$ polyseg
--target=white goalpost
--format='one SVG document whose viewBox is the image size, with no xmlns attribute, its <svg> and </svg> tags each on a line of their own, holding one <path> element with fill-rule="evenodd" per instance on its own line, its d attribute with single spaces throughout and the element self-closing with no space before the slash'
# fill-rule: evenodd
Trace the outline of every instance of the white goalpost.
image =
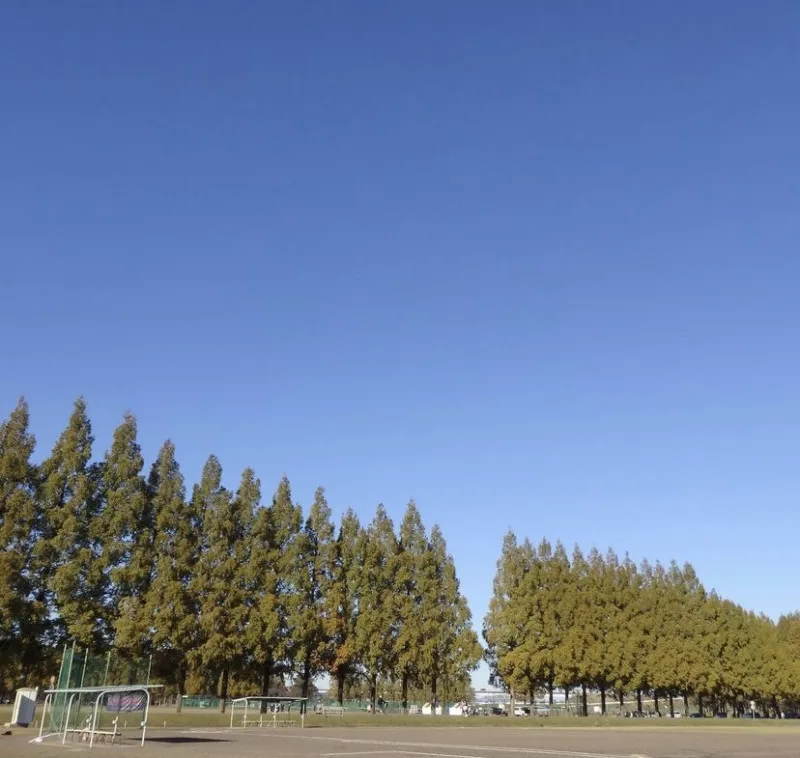
<svg viewBox="0 0 800 758">
<path fill-rule="evenodd" d="M 307 698 L 272 696 L 247 696 L 233 699 L 231 705 L 231 712 L 230 727 L 239 726 L 244 727 L 256 725 L 260 727 L 269 726 L 275 727 L 286 726 L 296 723 L 291 717 L 291 710 L 293 706 L 297 706 L 299 713 L 299 719 L 300 727 L 303 728 L 307 703 Z M 242 718 L 236 723 L 237 706 Z M 265 703 L 269 708 L 269 712 L 265 714 L 262 706 Z M 258 707 L 257 717 L 251 704 Z"/>
<path fill-rule="evenodd" d="M 63 745 L 69 736 L 89 743 L 90 750 L 100 740 L 113 744 L 122 734 L 119 724 L 119 713 L 143 710 L 142 719 L 138 726 L 142 731 L 140 746 L 144 747 L 150 703 L 150 689 L 161 689 L 162 685 L 135 685 L 128 685 L 66 688 L 46 689 L 38 737 L 30 741 L 40 743 L 50 737 L 59 737 Z M 103 727 L 101 721 L 101 709 L 104 704 L 109 711 L 117 714 L 110 723 L 110 727 Z M 49 709 L 52 723 L 50 733 L 43 734 Z M 82 705 L 90 707 L 89 715 L 81 719 L 80 710 Z M 51 718 L 55 715 L 56 709 L 63 710 L 57 719 Z"/>
</svg>

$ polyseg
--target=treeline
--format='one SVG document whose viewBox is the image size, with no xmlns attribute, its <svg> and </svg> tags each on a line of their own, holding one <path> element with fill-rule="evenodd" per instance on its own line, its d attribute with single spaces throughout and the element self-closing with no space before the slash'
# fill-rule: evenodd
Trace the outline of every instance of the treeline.
<svg viewBox="0 0 800 758">
<path fill-rule="evenodd" d="M 329 673 L 340 700 L 350 684 L 366 683 L 374 706 L 378 681 L 390 679 L 401 683 L 402 697 L 423 687 L 434 700 L 440 691 L 464 691 L 482 652 L 442 533 L 436 525 L 427 533 L 415 504 L 410 502 L 397 531 L 382 505 L 365 527 L 350 509 L 335 526 L 321 487 L 306 513 L 293 499 L 288 479 L 282 479 L 269 504 L 263 504 L 260 483 L 252 469 L 245 469 L 235 492 L 222 486 L 222 466 L 212 454 L 188 497 L 173 443 L 165 441 L 146 477 L 135 417 L 126 414 L 102 460 L 93 460 L 93 437 L 85 403 L 80 398 L 50 455 L 38 465 L 33 462 L 35 440 L 29 429 L 29 408 L 22 399 L 0 428 L 0 682 L 10 686 L 48 680 L 67 640 L 97 652 L 112 649 L 131 660 L 152 655 L 154 676 L 177 691 L 178 709 L 188 681 L 196 692 L 216 688 L 223 700 L 227 694 L 266 694 L 276 681 L 299 682 L 305 695 L 317 675 Z"/>
<path fill-rule="evenodd" d="M 611 550 L 604 556 L 595 549 L 585 556 L 577 547 L 570 556 L 560 543 L 553 547 L 546 540 L 535 547 L 527 539 L 520 543 L 511 532 L 504 541 L 484 630 L 492 676 L 513 693 L 524 696 L 543 690 L 562 688 L 586 716 L 587 690 L 599 691 L 604 714 L 608 696 L 617 697 L 621 706 L 626 694 L 636 694 L 641 712 L 643 693 L 655 698 L 655 710 L 674 715 L 677 697 L 682 710 L 689 709 L 689 697 L 695 700 L 700 712 L 725 710 L 741 716 L 754 700 L 763 714 L 780 715 L 782 709 L 797 711 L 800 703 L 800 614 L 784 616 L 776 623 L 705 590 L 691 565 L 634 564 L 627 556 L 621 560 Z"/>
</svg>

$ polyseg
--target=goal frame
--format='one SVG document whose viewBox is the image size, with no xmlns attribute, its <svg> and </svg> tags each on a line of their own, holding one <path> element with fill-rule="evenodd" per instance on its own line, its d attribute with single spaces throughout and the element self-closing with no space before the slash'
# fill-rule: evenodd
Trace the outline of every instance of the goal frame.
<svg viewBox="0 0 800 758">
<path fill-rule="evenodd" d="M 141 693 L 145 696 L 145 704 L 143 716 L 140 726 L 142 730 L 141 747 L 145 744 L 147 725 L 150 703 L 150 689 L 161 689 L 163 685 L 141 684 L 124 685 L 68 688 L 59 688 L 44 690 L 45 697 L 40 725 L 39 735 L 30 742 L 41 742 L 50 737 L 60 737 L 62 745 L 66 743 L 67 735 L 71 733 L 88 733 L 90 750 L 93 746 L 97 735 L 110 736 L 114 740 L 120 733 L 117 729 L 117 724 L 115 719 L 113 732 L 96 728 L 103 698 L 110 694 Z M 70 728 L 69 721 L 74 700 L 83 695 L 95 696 L 94 705 L 92 709 L 89 729 Z M 63 728 L 56 732 L 44 733 L 44 728 L 49 705 L 52 711 L 54 697 L 63 695 L 67 702 L 66 715 L 63 722 Z"/>
<path fill-rule="evenodd" d="M 290 709 L 293 704 L 298 704 L 300 711 L 300 725 L 303 729 L 308 698 L 283 696 L 247 696 L 235 698 L 231 701 L 231 709 L 230 728 L 235 726 L 234 720 L 237 706 L 243 706 L 242 720 L 240 726 L 244 727 L 248 726 L 248 714 L 250 702 L 261 704 L 265 703 L 275 705 L 288 705 Z M 262 727 L 266 724 L 274 727 L 278 727 L 278 711 L 275 707 L 272 712 L 272 719 L 264 719 L 264 713 L 259 713 L 259 720 L 253 720 L 253 724 Z"/>
</svg>

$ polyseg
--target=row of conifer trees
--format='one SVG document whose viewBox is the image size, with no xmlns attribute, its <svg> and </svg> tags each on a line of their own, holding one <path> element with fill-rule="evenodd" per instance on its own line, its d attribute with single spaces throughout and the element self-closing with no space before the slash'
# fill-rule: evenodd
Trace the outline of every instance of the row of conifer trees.
<svg viewBox="0 0 800 758">
<path fill-rule="evenodd" d="M 335 524 L 321 488 L 306 512 L 294 501 L 288 479 L 282 479 L 269 503 L 262 503 L 261 486 L 252 468 L 243 471 L 235 491 L 223 487 L 220 461 L 211 455 L 189 496 L 171 442 L 164 443 L 146 477 L 135 418 L 126 414 L 104 456 L 94 459 L 91 425 L 81 398 L 48 457 L 36 464 L 27 403 L 22 399 L 0 427 L 0 686 L 47 681 L 65 640 L 97 652 L 109 649 L 132 659 L 152 655 L 155 675 L 177 692 L 205 692 L 263 694 L 277 681 L 296 682 L 305 695 L 318 675 L 328 672 L 337 696 L 365 688 L 374 703 L 379 683 L 399 685 L 400 697 L 459 698 L 467 694 L 470 673 L 484 654 L 495 683 L 523 698 L 562 687 L 585 712 L 588 691 L 598 691 L 604 712 L 608 696 L 653 695 L 657 710 L 675 711 L 675 698 L 696 698 L 699 706 L 741 713 L 752 700 L 765 710 L 795 709 L 800 699 L 800 614 L 786 615 L 776 623 L 706 591 L 690 565 L 635 564 L 612 553 L 566 551 L 561 544 L 519 542 L 511 531 L 504 540 L 483 633 L 487 649 L 481 650 L 442 532 L 435 525 L 428 533 L 412 500 L 397 530 L 381 505 L 365 527 L 351 509 Z"/>
<path fill-rule="evenodd" d="M 424 688 L 435 700 L 441 690 L 463 691 L 482 653 L 442 532 L 436 525 L 428 533 L 412 500 L 397 530 L 382 505 L 365 527 L 352 510 L 345 511 L 337 528 L 321 487 L 306 513 L 292 498 L 289 480 L 282 478 L 269 504 L 262 503 L 261 486 L 252 468 L 244 470 L 235 491 L 223 487 L 221 463 L 212 454 L 205 463 L 200 480 L 188 496 L 173 444 L 165 441 L 146 477 L 135 417 L 126 414 L 104 456 L 95 461 L 91 426 L 84 400 L 78 399 L 66 427 L 48 456 L 37 465 L 27 403 L 22 399 L 0 428 L 0 679 L 8 687 L 27 681 L 44 681 L 52 672 L 62 644 L 70 640 L 97 653 L 110 648 L 132 659 L 153 655 L 154 675 L 177 690 L 179 708 L 188 678 L 194 689 L 216 688 L 222 699 L 235 687 L 237 694 L 263 694 L 278 679 L 298 682 L 305 695 L 318 675 L 328 671 L 340 700 L 349 682 L 365 680 L 374 702 L 378 681 L 390 677 L 403 682 L 403 693 Z"/>
<path fill-rule="evenodd" d="M 641 711 L 643 694 L 654 698 L 654 711 L 673 714 L 688 709 L 691 697 L 701 712 L 708 710 L 743 714 L 755 701 L 761 712 L 779 715 L 783 709 L 797 711 L 800 700 L 800 614 L 783 615 L 776 624 L 764 615 L 756 615 L 704 588 L 691 565 L 634 564 L 627 556 L 622 560 L 611 550 L 605 556 L 594 549 L 585 556 L 577 547 L 570 556 L 561 544 L 519 542 L 513 532 L 506 534 L 483 630 L 494 680 L 522 696 L 563 687 L 579 711 L 587 712 L 587 690 L 597 691 L 605 714 L 609 695 L 620 699 L 635 694 Z"/>
</svg>

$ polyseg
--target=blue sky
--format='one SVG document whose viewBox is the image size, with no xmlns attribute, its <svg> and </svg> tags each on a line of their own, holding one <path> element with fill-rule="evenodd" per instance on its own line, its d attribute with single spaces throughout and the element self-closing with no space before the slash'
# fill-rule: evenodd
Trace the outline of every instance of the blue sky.
<svg viewBox="0 0 800 758">
<path fill-rule="evenodd" d="M 212 451 L 222 460 L 230 487 L 247 464 L 257 468 L 267 497 L 285 471 L 303 505 L 322 483 L 337 515 L 351 504 L 366 522 L 381 501 L 398 522 L 409 497 L 445 532 L 479 629 L 504 531 L 629 552 L 635 558 L 691 560 L 706 584 L 748 607 L 774 615 L 799 607 L 794 568 L 800 486 L 800 352 L 798 346 L 800 259 L 800 67 L 797 56 L 800 10 L 797 3 L 449 2 L 434 3 L 292 2 L 4 3 L 0 13 L 0 262 L 5 341 L 0 384 L 4 416 L 21 393 L 29 398 L 42 455 L 51 447 L 79 393 L 87 397 L 101 455 L 124 411 L 136 413 L 148 462 L 166 436 L 174 439 L 189 482 Z"/>
</svg>

